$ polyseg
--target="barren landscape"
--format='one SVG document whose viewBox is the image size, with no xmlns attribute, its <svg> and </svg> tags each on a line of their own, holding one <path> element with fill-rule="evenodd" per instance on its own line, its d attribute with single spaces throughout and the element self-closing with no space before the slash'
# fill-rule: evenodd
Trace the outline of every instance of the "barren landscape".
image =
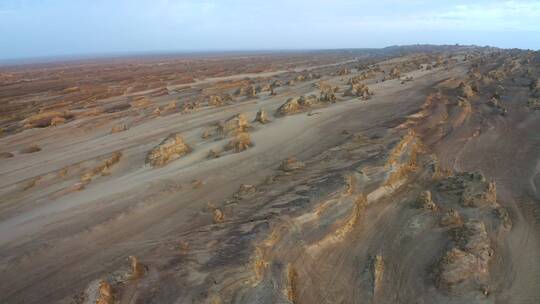
<svg viewBox="0 0 540 304">
<path fill-rule="evenodd" d="M 72 61 L 0 67 L 0 303 L 261 303 L 513 303 L 540 303 L 540 73 L 540 52 L 486 47 L 414 45 L 377 49 L 155 56 Z"/>
</svg>

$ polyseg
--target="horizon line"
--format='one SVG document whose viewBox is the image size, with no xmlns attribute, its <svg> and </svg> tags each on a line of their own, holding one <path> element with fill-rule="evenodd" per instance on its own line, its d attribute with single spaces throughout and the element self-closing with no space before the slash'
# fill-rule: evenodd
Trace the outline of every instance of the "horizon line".
<svg viewBox="0 0 540 304">
<path fill-rule="evenodd" d="M 373 50 L 380 50 L 395 47 L 422 46 L 433 46 L 446 47 L 450 46 L 465 47 L 491 48 L 504 50 L 505 49 L 515 49 L 535 51 L 540 51 L 533 49 L 511 48 L 498 47 L 487 45 L 483 46 L 472 44 L 440 44 L 418 43 L 419 44 L 390 45 L 382 47 L 359 47 L 337 48 L 266 48 L 256 49 L 203 49 L 181 50 L 164 50 L 142 51 L 122 51 L 87 53 L 80 53 L 57 55 L 33 56 L 29 56 L 5 58 L 0 58 L 0 67 L 29 65 L 38 64 L 69 63 L 68 62 L 115 59 L 135 59 L 139 57 L 189 55 L 217 55 L 221 54 L 226 55 L 247 53 L 245 55 L 261 53 L 274 53 L 285 52 L 296 53 L 303 52 L 346 51 Z"/>
</svg>

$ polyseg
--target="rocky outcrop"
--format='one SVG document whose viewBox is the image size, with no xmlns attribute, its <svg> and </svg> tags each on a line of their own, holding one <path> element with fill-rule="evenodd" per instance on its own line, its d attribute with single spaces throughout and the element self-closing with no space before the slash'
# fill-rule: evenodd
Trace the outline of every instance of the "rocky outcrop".
<svg viewBox="0 0 540 304">
<path fill-rule="evenodd" d="M 450 209 L 442 215 L 440 222 L 441 226 L 459 226 L 463 224 L 463 220 L 461 216 L 457 210 L 455 209 Z"/>
<path fill-rule="evenodd" d="M 137 257 L 133 256 L 129 256 L 130 263 L 131 269 L 130 278 L 133 279 L 137 279 L 143 277 L 147 271 L 147 267 L 141 263 L 139 261 Z"/>
<path fill-rule="evenodd" d="M 128 126 L 125 124 L 115 124 L 111 129 L 111 133 L 115 133 L 122 132 L 128 130 Z"/>
<path fill-rule="evenodd" d="M 437 279 L 437 284 L 439 288 L 444 288 L 451 291 L 455 288 L 460 287 L 467 288 L 474 287 L 472 285 L 485 283 L 489 274 L 489 263 L 493 256 L 493 250 L 484 223 L 480 221 L 469 221 L 462 227 L 454 229 L 451 233 L 454 245 L 444 256 L 439 263 L 439 271 Z"/>
<path fill-rule="evenodd" d="M 537 79 L 536 81 L 531 84 L 531 93 L 532 97 L 536 98 L 540 98 L 540 79 Z"/>
<path fill-rule="evenodd" d="M 292 114 L 297 113 L 303 110 L 302 106 L 299 102 L 298 98 L 290 98 L 276 110 L 276 115 L 279 116 L 283 116 Z"/>
<path fill-rule="evenodd" d="M 392 79 L 400 78 L 401 76 L 401 72 L 399 68 L 398 67 L 394 67 L 390 70 L 389 74 L 389 78 Z"/>
<path fill-rule="evenodd" d="M 236 90 L 235 93 L 236 96 L 244 96 L 248 98 L 256 98 L 257 96 L 257 92 L 254 86 L 248 85 L 250 86 L 243 87 Z"/>
<path fill-rule="evenodd" d="M 98 297 L 95 303 L 98 304 L 113 304 L 114 302 L 114 298 L 112 288 L 110 284 L 106 281 L 102 280 L 99 284 Z"/>
<path fill-rule="evenodd" d="M 269 122 L 270 120 L 269 121 L 268 115 L 266 111 L 262 109 L 260 109 L 256 114 L 256 116 L 253 122 L 258 122 L 262 124 L 265 124 Z"/>
<path fill-rule="evenodd" d="M 243 133 L 239 133 L 226 145 L 225 150 L 232 150 L 237 153 L 240 152 L 244 151 L 253 146 L 249 133 L 245 132 L 241 132 Z"/>
<path fill-rule="evenodd" d="M 166 138 L 158 145 L 148 153 L 146 159 L 146 163 L 147 163 L 154 167 L 163 166 L 191 152 L 192 149 L 186 144 L 180 134 L 176 133 L 172 133 Z"/>
<path fill-rule="evenodd" d="M 232 96 L 229 95 L 229 94 L 226 94 L 222 95 L 210 95 L 208 98 L 208 105 L 211 106 L 221 106 L 225 105 L 226 102 L 232 100 Z"/>
<path fill-rule="evenodd" d="M 39 113 L 31 116 L 21 121 L 23 128 L 27 129 L 32 128 L 42 128 L 50 126 L 58 125 L 62 123 L 66 122 L 66 120 L 72 118 L 72 116 L 69 112 L 65 111 L 49 111 L 47 112 Z"/>
<path fill-rule="evenodd" d="M 147 108 L 153 106 L 153 104 L 147 97 L 143 96 L 138 96 L 134 98 L 133 99 L 130 103 L 131 107 L 138 108 Z"/>
<path fill-rule="evenodd" d="M 437 205 L 434 202 L 430 191 L 426 190 L 421 192 L 416 201 L 416 206 L 419 208 L 426 210 L 432 210 L 432 211 L 437 209 Z"/>
<path fill-rule="evenodd" d="M 284 171 L 285 172 L 291 172 L 303 169 L 304 167 L 305 169 L 305 164 L 302 162 L 293 157 L 292 157 L 283 161 L 280 166 L 280 170 Z"/>
<path fill-rule="evenodd" d="M 239 188 L 239 190 L 234 194 L 234 198 L 240 200 L 248 197 L 251 196 L 256 193 L 257 190 L 255 186 L 254 185 L 246 184 L 242 184 Z"/>
<path fill-rule="evenodd" d="M 457 92 L 458 96 L 459 96 L 466 99 L 470 98 L 474 96 L 474 92 L 471 86 L 465 83 L 466 82 L 461 82 L 458 87 L 457 90 Z"/>
<path fill-rule="evenodd" d="M 351 73 L 350 70 L 345 68 L 346 69 L 342 69 L 336 72 L 335 74 L 338 76 L 342 76 L 349 75 Z"/>
<path fill-rule="evenodd" d="M 224 105 L 224 100 L 220 97 L 222 96 L 212 95 L 209 97 L 208 104 L 211 106 L 220 106 Z"/>
<path fill-rule="evenodd" d="M 329 87 L 325 87 L 327 88 L 321 89 L 320 93 L 319 100 L 323 102 L 334 102 L 338 99 L 337 98 L 335 95 L 336 90 L 337 92 L 337 87 L 335 88 Z"/>
<path fill-rule="evenodd" d="M 289 115 L 301 112 L 307 110 L 313 106 L 319 103 L 319 99 L 314 94 L 309 96 L 301 96 L 297 98 L 290 98 L 282 105 L 276 110 L 276 116 L 282 116 Z"/>
<path fill-rule="evenodd" d="M 109 157 L 101 160 L 99 164 L 95 165 L 94 167 L 82 174 L 80 179 L 83 184 L 87 184 L 93 180 L 95 176 L 99 175 L 104 176 L 109 175 L 112 167 L 119 162 L 122 157 L 122 153 L 120 151 L 116 151 Z"/>
<path fill-rule="evenodd" d="M 239 114 L 231 117 L 218 125 L 217 130 L 220 135 L 225 136 L 234 136 L 240 133 L 246 132 L 250 127 L 250 125 L 246 115 L 244 114 Z"/>
<path fill-rule="evenodd" d="M 364 85 L 366 84 L 356 83 L 358 84 L 351 84 L 348 90 L 344 92 L 344 96 L 351 96 L 358 97 L 364 100 L 370 99 L 374 94 L 373 92 L 369 90 L 368 86 Z"/>
<path fill-rule="evenodd" d="M 438 190 L 454 194 L 458 199 L 460 203 L 463 207 L 478 207 L 487 204 L 492 204 L 496 202 L 496 185 L 492 182 L 487 182 L 485 178 L 482 174 L 475 172 L 463 172 L 449 177 L 441 181 L 437 186 Z"/>
</svg>

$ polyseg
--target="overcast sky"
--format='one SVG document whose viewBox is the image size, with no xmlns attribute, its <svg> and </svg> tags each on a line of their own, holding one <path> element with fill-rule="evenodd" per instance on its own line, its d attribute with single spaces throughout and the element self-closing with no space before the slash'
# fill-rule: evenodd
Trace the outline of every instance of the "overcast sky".
<svg viewBox="0 0 540 304">
<path fill-rule="evenodd" d="M 536 49 L 540 49 L 540 1 L 453 1 L 393 0 L 364 1 L 342 0 L 84 0 L 0 0 L 0 59 L 51 56 L 171 51 L 225 50 L 310 49 L 381 47 L 399 44 L 429 43 L 434 44 L 471 44 Z"/>
</svg>

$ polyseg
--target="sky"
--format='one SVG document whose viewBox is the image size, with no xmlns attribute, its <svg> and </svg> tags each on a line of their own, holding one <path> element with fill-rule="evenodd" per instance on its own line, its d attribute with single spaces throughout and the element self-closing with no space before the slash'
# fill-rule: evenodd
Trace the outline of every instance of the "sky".
<svg viewBox="0 0 540 304">
<path fill-rule="evenodd" d="M 0 59 L 11 59 L 56 56 L 166 52 L 241 50 L 372 48 L 408 44 L 467 44 L 486 45 L 509 48 L 540 49 L 540 0 L 506 1 L 486 1 L 480 0 L 458 1 L 390 0 L 365 1 L 342 0 L 80 0 L 0 0 Z"/>
</svg>

